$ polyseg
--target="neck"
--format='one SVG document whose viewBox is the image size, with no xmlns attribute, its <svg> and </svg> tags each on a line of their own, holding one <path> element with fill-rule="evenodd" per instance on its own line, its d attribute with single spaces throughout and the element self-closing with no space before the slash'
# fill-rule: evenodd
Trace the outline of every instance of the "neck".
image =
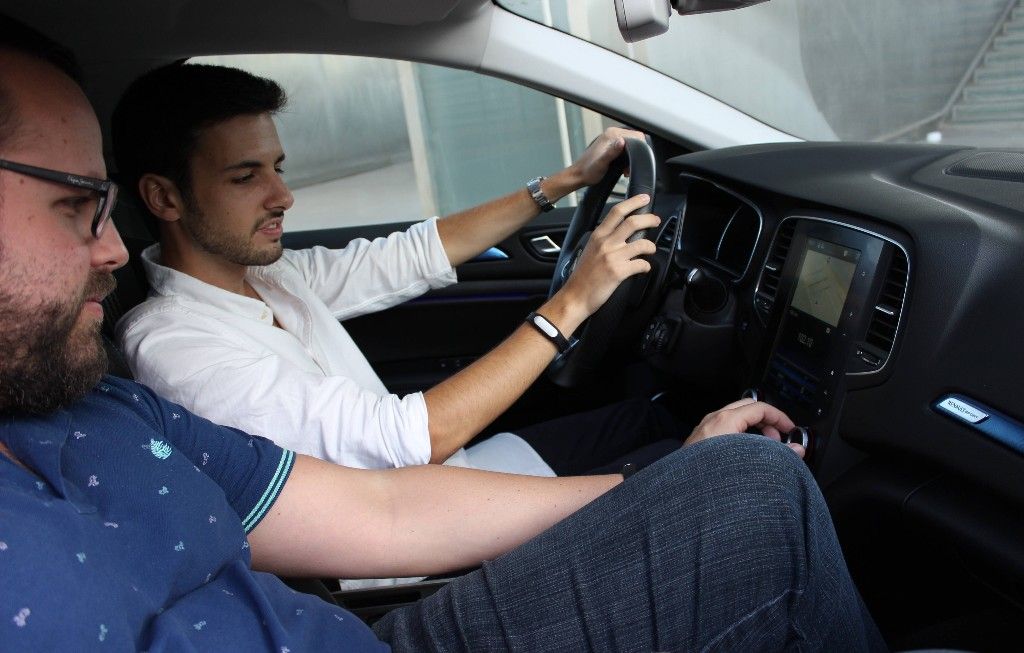
<svg viewBox="0 0 1024 653">
<path fill-rule="evenodd" d="M 208 252 L 197 245 L 179 230 L 164 229 L 161 235 L 160 264 L 189 275 L 199 280 L 229 292 L 249 296 L 245 279 L 247 266 L 234 263 L 226 260 L 222 257 Z"/>
</svg>

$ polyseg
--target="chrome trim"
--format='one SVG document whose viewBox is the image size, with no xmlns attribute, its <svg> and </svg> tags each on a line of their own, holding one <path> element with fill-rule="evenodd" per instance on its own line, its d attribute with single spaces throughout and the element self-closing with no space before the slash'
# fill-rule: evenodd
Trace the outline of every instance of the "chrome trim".
<svg viewBox="0 0 1024 653">
<path fill-rule="evenodd" d="M 737 284 L 744 279 L 749 271 L 754 255 L 758 248 L 764 229 L 764 217 L 759 207 L 752 201 L 712 180 L 687 172 L 679 172 L 678 177 L 685 177 L 706 183 L 731 196 L 749 206 L 756 214 L 759 222 L 757 234 L 746 265 L 739 276 L 731 282 Z M 723 239 L 737 212 L 733 213 L 723 232 Z M 679 225 L 680 233 L 685 220 L 685 210 L 680 216 Z M 716 250 L 716 258 L 721 245 L 721 240 Z"/>
<path fill-rule="evenodd" d="M 878 311 L 882 313 L 891 317 L 895 315 L 895 311 L 887 306 L 877 305 L 873 308 Z"/>
<path fill-rule="evenodd" d="M 549 256 L 558 255 L 561 251 L 561 246 L 557 243 L 548 235 L 542 235 L 530 239 L 529 242 L 536 252 L 543 255 Z"/>
<path fill-rule="evenodd" d="M 817 217 L 797 215 L 793 215 L 783 218 L 778 224 L 776 235 L 784 223 L 789 220 L 806 220 L 820 222 L 834 225 L 861 232 L 892 244 L 901 250 L 905 257 L 907 264 L 906 281 L 903 296 L 901 300 L 901 308 L 893 338 L 894 346 L 899 333 L 906 302 L 907 293 L 909 289 L 912 267 L 912 262 L 908 251 L 901 243 L 891 238 L 865 228 L 841 221 Z M 844 376 L 865 376 L 882 372 L 885 368 L 892 354 L 891 349 L 876 370 L 861 372 L 846 372 Z M 760 284 L 760 277 L 754 292 L 753 299 L 755 301 Z M 765 260 L 772 253 L 770 248 Z"/>
</svg>

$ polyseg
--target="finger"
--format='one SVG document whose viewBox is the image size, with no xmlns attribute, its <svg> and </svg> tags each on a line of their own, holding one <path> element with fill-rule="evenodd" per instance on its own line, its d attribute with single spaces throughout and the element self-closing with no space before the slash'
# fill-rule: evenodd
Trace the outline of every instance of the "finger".
<svg viewBox="0 0 1024 653">
<path fill-rule="evenodd" d="M 651 264 L 647 261 L 643 259 L 633 259 L 628 261 L 624 264 L 622 269 L 624 274 L 624 278 L 646 273 L 651 270 Z"/>
<path fill-rule="evenodd" d="M 764 436 L 776 441 L 781 441 L 781 434 L 775 427 L 768 425 L 761 425 L 759 428 Z"/>
<path fill-rule="evenodd" d="M 646 238 L 642 238 L 631 242 L 626 243 L 622 249 L 622 254 L 628 259 L 634 258 L 640 256 L 645 256 L 652 255 L 657 252 L 657 247 L 654 242 Z"/>
<path fill-rule="evenodd" d="M 787 432 L 795 428 L 795 424 L 785 413 L 771 405 L 763 402 L 755 402 L 729 410 L 730 416 L 738 424 L 743 424 L 739 431 L 745 430 L 751 426 L 756 425 L 771 426 L 782 432 Z"/>
<path fill-rule="evenodd" d="M 802 459 L 806 456 L 806 452 L 803 446 L 799 444 L 793 443 L 788 443 L 787 446 L 791 449 Z"/>
<path fill-rule="evenodd" d="M 636 232 L 646 229 L 651 229 L 661 224 L 661 219 L 657 216 L 653 214 L 635 214 L 623 220 L 613 231 L 609 237 L 614 241 L 621 242 L 625 242 Z"/>
<path fill-rule="evenodd" d="M 728 404 L 719 410 L 728 410 L 753 403 L 756 401 L 751 398 L 743 398 Z"/>
<path fill-rule="evenodd" d="M 594 235 L 602 235 L 610 233 L 621 224 L 624 219 L 631 213 L 645 206 L 649 201 L 649 196 L 642 194 L 624 200 L 615 205 L 594 231 Z"/>
</svg>

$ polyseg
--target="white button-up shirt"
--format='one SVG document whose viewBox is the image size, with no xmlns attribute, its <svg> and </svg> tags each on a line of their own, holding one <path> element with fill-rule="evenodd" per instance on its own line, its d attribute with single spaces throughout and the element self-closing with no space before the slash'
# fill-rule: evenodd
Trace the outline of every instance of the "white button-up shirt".
<svg viewBox="0 0 1024 653">
<path fill-rule="evenodd" d="M 365 468 L 397 467 L 428 463 L 431 451 L 426 407 L 422 392 L 401 397 L 390 394 L 339 320 L 382 310 L 457 281 L 437 232 L 435 218 L 404 231 L 370 241 L 358 239 L 339 251 L 320 247 L 300 251 L 286 250 L 275 264 L 250 267 L 245 278 L 264 301 L 226 291 L 160 264 L 159 244 L 147 248 L 142 255 L 151 289 L 150 298 L 127 313 L 117 324 L 117 336 L 136 378 L 162 395 L 215 422 L 269 437 L 284 447 L 344 465 Z M 516 435 L 501 434 L 450 458 L 450 463 L 502 471 L 554 475 L 537 453 Z"/>
</svg>

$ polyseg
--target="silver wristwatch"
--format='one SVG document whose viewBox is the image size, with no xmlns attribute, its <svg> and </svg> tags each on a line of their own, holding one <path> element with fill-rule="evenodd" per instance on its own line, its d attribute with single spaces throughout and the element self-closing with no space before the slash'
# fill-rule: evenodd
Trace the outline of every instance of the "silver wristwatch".
<svg viewBox="0 0 1024 653">
<path fill-rule="evenodd" d="M 547 177 L 541 176 L 529 181 L 526 186 L 531 196 L 542 211 L 546 212 L 551 211 L 554 207 L 542 190 L 540 183 Z"/>
</svg>

